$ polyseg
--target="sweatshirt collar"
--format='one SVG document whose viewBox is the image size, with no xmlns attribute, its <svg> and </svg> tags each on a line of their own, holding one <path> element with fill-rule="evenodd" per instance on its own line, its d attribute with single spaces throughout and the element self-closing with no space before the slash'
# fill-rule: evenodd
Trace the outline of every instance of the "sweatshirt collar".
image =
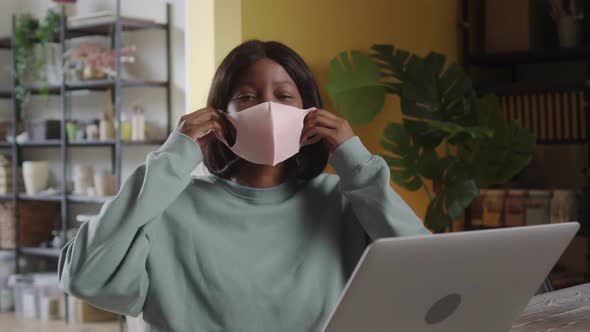
<svg viewBox="0 0 590 332">
<path fill-rule="evenodd" d="M 212 174 L 211 176 L 214 181 L 219 184 L 227 191 L 233 195 L 250 202 L 261 205 L 268 204 L 276 204 L 284 201 L 290 198 L 296 193 L 298 186 L 298 180 L 295 178 L 291 178 L 277 186 L 268 188 L 257 188 L 241 185 L 236 182 Z"/>
</svg>

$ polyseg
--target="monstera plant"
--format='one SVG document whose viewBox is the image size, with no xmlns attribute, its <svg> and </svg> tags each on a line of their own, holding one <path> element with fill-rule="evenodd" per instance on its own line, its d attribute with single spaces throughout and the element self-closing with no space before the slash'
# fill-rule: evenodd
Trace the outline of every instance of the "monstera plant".
<svg viewBox="0 0 590 332">
<path fill-rule="evenodd" d="M 403 121 L 387 123 L 380 142 L 385 152 L 382 156 L 390 167 L 391 177 L 396 184 L 410 191 L 425 190 L 429 199 L 425 222 L 430 229 L 440 231 L 462 217 L 465 209 L 478 195 L 479 189 L 507 182 L 523 169 L 531 160 L 535 145 L 535 136 L 515 122 L 505 120 L 497 97 L 493 95 L 477 96 L 470 79 L 461 67 L 455 63 L 445 67 L 446 59 L 444 55 L 432 52 L 424 58 L 390 45 L 373 45 L 369 56 L 357 51 L 344 51 L 330 62 L 328 92 L 337 109 L 352 125 L 364 125 L 370 123 L 383 109 L 385 99 L 388 94 L 399 96 Z M 432 183 L 433 193 L 427 185 L 427 181 Z"/>
</svg>

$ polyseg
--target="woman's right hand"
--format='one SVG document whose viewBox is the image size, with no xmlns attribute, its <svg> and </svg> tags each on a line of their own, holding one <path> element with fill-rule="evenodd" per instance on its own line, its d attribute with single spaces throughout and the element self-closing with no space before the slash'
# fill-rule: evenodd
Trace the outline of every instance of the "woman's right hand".
<svg viewBox="0 0 590 332">
<path fill-rule="evenodd" d="M 233 145 L 235 138 L 235 129 L 223 112 L 216 110 L 211 107 L 207 107 L 182 116 L 176 129 L 178 131 L 190 137 L 202 147 L 206 146 L 210 141 L 216 138 L 221 140 L 225 140 L 228 144 Z"/>
</svg>

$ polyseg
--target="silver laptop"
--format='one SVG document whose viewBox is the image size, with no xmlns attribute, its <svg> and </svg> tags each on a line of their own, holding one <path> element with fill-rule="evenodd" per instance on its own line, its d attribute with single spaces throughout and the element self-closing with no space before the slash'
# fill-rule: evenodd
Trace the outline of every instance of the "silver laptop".
<svg viewBox="0 0 590 332">
<path fill-rule="evenodd" d="M 382 239 L 375 241 L 368 247 L 360 260 L 324 330 L 326 332 L 390 332 L 394 331 L 407 332 L 499 332 L 510 331 L 512 323 L 521 313 L 575 235 L 580 226 L 577 222 L 568 223 L 432 235 Z"/>
</svg>

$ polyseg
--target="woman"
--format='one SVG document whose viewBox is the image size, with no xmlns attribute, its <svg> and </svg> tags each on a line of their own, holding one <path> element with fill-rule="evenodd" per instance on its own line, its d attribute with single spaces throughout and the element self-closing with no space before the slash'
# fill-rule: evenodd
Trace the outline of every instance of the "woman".
<svg viewBox="0 0 590 332">
<path fill-rule="evenodd" d="M 77 235 L 62 251 L 59 263 L 60 286 L 68 293 L 106 310 L 133 316 L 143 312 L 146 331 L 238 331 L 242 332 L 287 331 L 320 331 L 334 307 L 345 284 L 368 241 L 378 238 L 428 233 L 414 213 L 390 187 L 389 169 L 383 159 L 368 152 L 346 121 L 322 109 L 322 101 L 312 73 L 300 57 L 285 45 L 275 42 L 248 41 L 237 47 L 226 57 L 215 74 L 206 108 L 183 116 L 177 128 L 157 151 L 149 154 L 144 165 L 137 168 L 123 184 L 117 195 L 103 206 L 98 217 L 82 225 Z M 212 175 L 194 177 L 190 174 L 202 160 Z M 287 156 L 294 132 L 299 153 Z M 329 160 L 338 175 L 321 174 Z M 267 165 L 252 162 L 260 152 Z M 260 126 L 260 131 L 251 131 L 252 126 Z"/>
</svg>

